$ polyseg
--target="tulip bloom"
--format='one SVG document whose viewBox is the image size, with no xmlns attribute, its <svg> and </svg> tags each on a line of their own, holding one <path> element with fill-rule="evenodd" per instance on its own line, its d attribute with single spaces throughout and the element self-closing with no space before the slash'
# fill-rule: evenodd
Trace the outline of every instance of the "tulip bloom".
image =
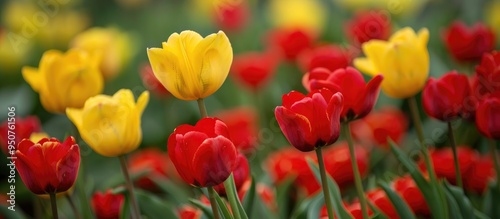
<svg viewBox="0 0 500 219">
<path fill-rule="evenodd" d="M 152 67 L 148 64 L 144 64 L 140 69 L 140 76 L 142 80 L 144 86 L 155 94 L 161 97 L 164 97 L 169 95 L 170 94 L 168 91 L 161 83 L 156 77 L 153 72 Z"/>
<path fill-rule="evenodd" d="M 456 60 L 461 62 L 478 61 L 480 60 L 483 54 L 492 51 L 495 47 L 495 36 L 492 30 L 488 28 L 488 27 L 481 23 L 477 23 L 472 27 L 468 28 L 463 22 L 456 21 L 445 31 L 443 39 L 446 46 L 451 54 Z"/>
<path fill-rule="evenodd" d="M 440 149 L 430 150 L 431 161 L 433 165 L 436 176 L 442 178 L 446 178 L 450 183 L 455 184 L 457 179 L 455 173 L 454 160 L 451 148 L 444 148 Z M 462 177 L 462 181 L 465 180 L 465 173 L 469 171 L 469 170 L 479 157 L 478 153 L 474 150 L 469 148 L 466 146 L 457 146 L 457 156 L 459 164 L 460 169 L 459 170 Z M 423 171 L 426 171 L 425 164 L 422 160 L 419 164 L 420 169 Z"/>
<path fill-rule="evenodd" d="M 149 92 L 143 92 L 135 103 L 132 91 L 125 89 L 121 89 L 112 96 L 104 95 L 98 95 L 87 100 L 83 108 L 79 109 L 71 108 L 67 108 L 66 113 L 69 118 L 77 128 L 83 140 L 95 151 L 99 154 L 104 156 L 111 157 L 121 156 L 135 150 L 139 145 L 142 139 L 141 120 L 141 116 L 149 100 Z"/>
<path fill-rule="evenodd" d="M 468 77 L 465 75 L 459 74 L 455 71 L 447 73 L 438 79 L 430 78 L 425 87 L 422 94 L 422 101 L 425 112 L 432 117 L 443 121 L 448 122 L 458 117 L 466 118 L 470 117 L 474 109 L 474 104 L 471 104 L 472 98 L 472 92 L 470 86 Z"/>
<path fill-rule="evenodd" d="M 255 92 L 260 88 L 266 84 L 272 77 L 274 75 L 275 69 L 279 61 L 277 55 L 273 52 L 266 52 L 262 53 L 252 52 L 242 54 L 235 57 L 231 70 L 234 79 L 246 86 L 250 88 Z"/>
<path fill-rule="evenodd" d="M 495 179 L 496 174 L 494 169 L 493 162 L 490 155 L 486 155 L 478 158 L 471 166 L 463 175 L 464 181 L 464 187 L 466 190 L 473 191 L 479 194 L 481 194 L 485 192 L 487 188 L 489 183 Z"/>
<path fill-rule="evenodd" d="M 375 39 L 382 40 L 386 40 L 390 37 L 391 29 L 390 14 L 382 11 L 367 11 L 365 12 L 357 13 L 353 19 L 346 23 L 345 27 L 347 38 L 352 40 L 356 45 L 360 45 L 370 40 Z"/>
<path fill-rule="evenodd" d="M 168 140 L 168 154 L 182 179 L 187 183 L 193 186 L 204 187 L 215 186 L 225 181 L 229 176 L 236 166 L 237 162 L 237 152 L 235 146 L 229 139 L 229 132 L 227 127 L 221 120 L 213 118 L 202 118 L 195 126 L 185 125 L 178 126 L 170 136 Z"/>
<path fill-rule="evenodd" d="M 430 211 L 422 193 L 417 186 L 413 179 L 409 176 L 404 176 L 394 180 L 391 185 L 394 190 L 399 194 L 412 210 L 415 214 L 419 215 L 426 216 L 430 215 Z"/>
<path fill-rule="evenodd" d="M 275 49 L 281 52 L 282 56 L 289 61 L 295 61 L 298 57 L 300 53 L 308 49 L 312 48 L 314 40 L 317 39 L 315 35 L 302 29 L 298 28 L 292 28 L 288 29 L 277 29 L 273 30 L 267 34 L 267 41 L 268 47 Z"/>
<path fill-rule="evenodd" d="M 25 138 L 30 138 L 31 134 L 35 132 L 39 132 L 41 129 L 41 125 L 39 119 L 35 116 L 29 116 L 25 118 L 13 117 L 15 121 L 10 121 L 10 125 L 8 120 L 4 121 L 0 126 L 0 147 L 6 155 L 12 150 L 14 153 L 16 149 L 15 147 Z M 15 132 L 14 139 L 8 139 L 9 135 L 8 131 Z"/>
<path fill-rule="evenodd" d="M 481 97 L 488 93 L 493 93 L 500 90 L 500 52 L 496 51 L 492 51 L 494 52 L 484 54 L 481 60 L 481 63 L 476 67 L 476 71 L 478 90 L 474 92 L 479 92 L 479 94 L 476 93 L 475 95 L 480 95 Z"/>
<path fill-rule="evenodd" d="M 55 113 L 64 113 L 66 108 L 70 107 L 77 108 L 82 107 L 85 102 L 88 98 L 101 93 L 103 86 L 103 79 L 99 67 L 99 63 L 97 58 L 84 51 L 76 49 L 72 49 L 63 54 L 61 51 L 52 50 L 46 51 L 43 55 L 40 61 L 39 68 L 25 67 L 21 70 L 24 78 L 34 91 L 38 92 L 40 96 L 40 100 L 43 106 L 47 111 Z"/>
<path fill-rule="evenodd" d="M 299 64 L 304 71 L 309 72 L 316 68 L 325 68 L 331 71 L 334 71 L 341 68 L 345 68 L 350 65 L 352 60 L 353 52 L 339 46 L 335 45 L 327 45 L 303 51 L 299 56 L 298 59 Z"/>
<path fill-rule="evenodd" d="M 343 106 L 343 99 L 342 94 L 333 92 L 327 89 L 322 89 L 311 92 L 306 96 L 296 91 L 292 91 L 282 96 L 282 102 L 283 106 L 279 106 L 275 108 L 275 116 L 282 132 L 290 143 L 299 150 L 304 152 L 316 150 L 316 148 L 332 144 L 338 139 L 340 132 L 340 116 Z"/>
<path fill-rule="evenodd" d="M 271 22 L 278 28 L 298 28 L 317 35 L 321 33 L 325 25 L 327 17 L 327 10 L 319 1 L 303 0 L 270 0 L 268 6 L 268 16 Z"/>
<path fill-rule="evenodd" d="M 153 182 L 152 178 L 166 178 L 168 170 L 168 154 L 156 148 L 149 148 L 133 153 L 128 160 L 128 164 L 129 170 L 131 174 L 141 173 L 146 170 L 147 174 L 136 180 L 136 185 L 141 188 L 147 190 L 154 191 L 158 191 L 158 188 L 155 182 Z"/>
<path fill-rule="evenodd" d="M 496 93 L 487 97 L 478 104 L 476 111 L 476 126 L 481 134 L 489 138 L 496 139 L 500 139 L 500 93 Z"/>
<path fill-rule="evenodd" d="M 235 109 L 227 110 L 216 113 L 216 117 L 224 122 L 228 128 L 230 139 L 233 143 L 237 149 L 244 153 L 248 153 L 252 151 L 258 144 L 257 140 L 258 136 L 258 116 L 256 111 L 252 108 L 239 108 Z"/>
<path fill-rule="evenodd" d="M 383 190 L 379 188 L 370 191 L 366 193 L 367 198 L 370 202 L 384 213 L 388 218 L 393 219 L 398 219 L 400 218 L 397 212 L 392 203 Z"/>
<path fill-rule="evenodd" d="M 239 0 L 241 1 L 220 0 L 216 2 L 211 2 L 214 6 L 215 9 L 212 17 L 215 21 L 215 22 L 221 29 L 229 31 L 239 31 L 245 26 L 248 21 L 250 17 L 250 9 L 247 1 Z"/>
<path fill-rule="evenodd" d="M 92 208 L 95 214 L 98 219 L 107 219 L 120 218 L 121 213 L 124 205 L 125 198 L 123 194 L 113 194 L 111 190 L 107 190 L 105 193 L 97 192 L 92 196 L 91 203 Z"/>
<path fill-rule="evenodd" d="M 325 148 L 323 155 L 325 162 L 325 167 L 326 171 L 335 181 L 341 189 L 353 185 L 354 181 L 354 174 L 351 161 L 348 144 L 345 142 L 341 142 L 343 143 L 338 143 L 332 147 Z M 367 150 L 363 147 L 359 145 L 354 145 L 354 151 L 356 158 L 356 163 L 358 167 L 360 175 L 363 178 L 368 175 L 369 167 L 369 155 Z"/>
<path fill-rule="evenodd" d="M 35 194 L 39 195 L 46 194 L 53 194 L 66 191 L 72 187 L 77 177 L 80 163 L 80 150 L 73 137 L 69 136 L 63 143 L 54 138 L 49 139 L 45 138 L 36 143 L 26 139 L 20 142 L 16 151 L 17 160 L 15 164 L 21 178 L 28 189 Z"/>
<path fill-rule="evenodd" d="M 384 80 L 381 85 L 384 92 L 389 96 L 395 98 L 406 98 L 416 95 L 423 87 L 427 79 L 429 72 L 429 54 L 427 48 L 427 44 L 429 36 L 429 32 L 426 28 L 422 29 L 416 34 L 413 29 L 407 27 L 400 30 L 392 35 L 389 41 L 375 40 L 370 40 L 362 45 L 362 49 L 366 56 L 365 58 L 356 58 L 353 63 L 357 68 L 371 76 L 375 76 L 379 74 L 383 74 Z"/>
<path fill-rule="evenodd" d="M 336 71 L 332 72 L 322 68 L 317 68 L 303 76 L 303 83 L 307 90 L 312 90 L 324 88 L 327 88 L 334 92 L 341 92 L 344 98 L 344 106 L 340 117 L 342 121 L 349 121 L 364 117 L 371 111 L 378 97 L 380 85 L 383 79 L 382 75 L 378 75 L 373 78 L 367 84 L 365 83 L 362 75 L 355 69 L 351 67 L 348 67 L 344 69 L 337 69 Z"/>
<path fill-rule="evenodd" d="M 238 154 L 233 172 L 233 175 L 236 189 L 238 192 L 243 185 L 249 178 L 250 174 L 249 166 L 247 158 L 242 154 Z M 226 196 L 226 190 L 223 183 L 222 183 L 213 187 L 218 194 L 222 196 Z"/>
<path fill-rule="evenodd" d="M 177 209 L 178 218 L 181 219 L 198 219 L 202 218 L 202 214 L 203 214 L 201 210 L 195 207 L 188 205 L 184 205 Z"/>
<path fill-rule="evenodd" d="M 184 31 L 179 34 L 175 33 L 170 36 L 167 41 L 162 43 L 162 48 L 149 48 L 147 52 L 154 74 L 167 90 L 178 99 L 185 100 L 195 100 L 208 97 L 219 89 L 225 80 L 229 72 L 233 57 L 232 47 L 226 35 L 221 30 L 216 34 L 212 34 L 204 38 L 197 33 L 192 31 Z"/>
</svg>

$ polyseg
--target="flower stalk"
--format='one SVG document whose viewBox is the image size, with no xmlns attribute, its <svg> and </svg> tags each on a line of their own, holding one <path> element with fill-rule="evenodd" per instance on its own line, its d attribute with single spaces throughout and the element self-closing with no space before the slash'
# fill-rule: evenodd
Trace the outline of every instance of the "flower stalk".
<svg viewBox="0 0 500 219">
<path fill-rule="evenodd" d="M 141 218 L 140 211 L 137 201 L 136 197 L 135 197 L 133 185 L 129 175 L 127 167 L 126 160 L 124 156 L 119 156 L 120 163 L 125 180 L 126 184 L 126 187 L 129 193 L 131 205 L 132 205 L 132 218 L 139 219 Z"/>
</svg>

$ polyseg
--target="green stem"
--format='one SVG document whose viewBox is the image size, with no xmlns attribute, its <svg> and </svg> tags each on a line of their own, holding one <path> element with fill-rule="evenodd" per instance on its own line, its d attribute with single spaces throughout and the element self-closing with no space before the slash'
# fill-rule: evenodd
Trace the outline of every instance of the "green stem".
<svg viewBox="0 0 500 219">
<path fill-rule="evenodd" d="M 460 169 L 457 152 L 456 144 L 455 140 L 452 126 L 451 122 L 448 122 L 448 133 L 451 144 L 453 154 L 455 171 L 456 179 L 457 186 L 461 188 L 463 190 L 462 176 L 461 175 Z"/>
<path fill-rule="evenodd" d="M 219 211 L 218 210 L 217 203 L 215 199 L 215 190 L 211 186 L 206 189 L 208 189 L 208 193 L 211 206 L 214 217 L 214 219 L 220 219 Z"/>
<path fill-rule="evenodd" d="M 411 97 L 409 100 L 410 109 L 413 121 L 421 146 L 421 151 L 423 155 L 427 171 L 429 173 L 431 181 L 437 183 L 436 177 L 432 163 L 429 154 L 427 146 L 425 142 L 422 125 L 419 114 L 418 107 L 415 96 Z"/>
<path fill-rule="evenodd" d="M 232 210 L 233 215 L 235 219 L 241 219 L 241 215 L 239 211 L 238 204 L 238 200 L 236 200 L 237 196 L 235 193 L 236 192 L 235 190 L 234 177 L 232 173 L 228 178 L 228 179 L 224 181 L 224 187 L 227 194 L 228 199 Z"/>
<path fill-rule="evenodd" d="M 204 99 L 202 98 L 201 98 L 197 100 L 198 107 L 202 118 L 208 117 L 208 114 L 204 103 Z"/>
<path fill-rule="evenodd" d="M 493 159 L 496 173 L 496 183 L 499 190 L 500 190 L 500 163 L 498 159 L 498 156 L 496 148 L 496 143 L 494 139 L 488 139 L 489 143 L 489 145 L 490 153 Z"/>
<path fill-rule="evenodd" d="M 134 190 L 133 185 L 128 172 L 125 156 L 121 155 L 123 156 L 119 156 L 120 163 L 122 171 L 123 172 L 126 184 L 126 187 L 129 193 L 131 205 L 132 205 L 132 218 L 140 219 L 141 217 L 139 207 L 137 201 L 137 200 L 134 194 Z"/>
<path fill-rule="evenodd" d="M 327 179 L 322 152 L 322 148 L 320 147 L 315 150 L 317 156 L 320 172 L 322 188 L 323 188 L 323 192 L 325 199 L 325 203 L 328 214 L 328 218 L 331 219 L 335 218 L 334 217 L 334 212 L 332 207 L 333 205 L 332 200 L 330 194 L 329 185 L 328 187 Z"/>
<path fill-rule="evenodd" d="M 365 197 L 360 174 L 359 169 L 357 163 L 356 155 L 351 133 L 350 129 L 349 122 L 344 122 L 342 125 L 349 148 L 352 167 L 355 181 L 355 185 L 357 192 L 358 197 L 360 202 L 362 213 L 364 219 L 368 219 L 369 217 L 367 207 L 367 202 Z"/>
<path fill-rule="evenodd" d="M 57 205 L 56 200 L 56 195 L 55 193 L 51 193 L 49 194 L 51 203 L 52 215 L 54 219 L 58 219 Z"/>
<path fill-rule="evenodd" d="M 81 216 L 76 207 L 76 206 L 73 201 L 71 197 L 67 192 L 65 195 L 65 197 L 70 205 L 71 208 L 73 212 L 75 218 L 77 219 L 81 219 Z"/>
</svg>

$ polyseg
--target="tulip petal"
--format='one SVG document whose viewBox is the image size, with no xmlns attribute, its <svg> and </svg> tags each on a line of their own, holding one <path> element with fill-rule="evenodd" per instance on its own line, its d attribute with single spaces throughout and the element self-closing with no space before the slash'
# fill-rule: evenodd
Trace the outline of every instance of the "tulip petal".
<svg viewBox="0 0 500 219">
<path fill-rule="evenodd" d="M 287 139 L 293 146 L 300 150 L 305 152 L 315 150 L 314 140 L 312 137 L 312 127 L 309 120 L 304 116 L 293 112 L 286 108 L 282 106 L 278 106 L 275 110 L 275 116 L 280 127 L 280 128 Z"/>
<path fill-rule="evenodd" d="M 16 152 L 16 157 L 19 157 L 16 161 L 16 168 L 21 178 L 21 179 L 29 190 L 35 194 L 45 194 L 45 191 L 39 183 L 39 180 L 43 180 L 38 178 L 38 175 L 34 174 L 37 173 L 30 168 L 35 165 L 31 164 L 30 159 L 34 159 L 26 156 L 22 153 L 19 151 Z"/>
<path fill-rule="evenodd" d="M 282 97 L 282 101 L 283 107 L 290 109 L 294 103 L 299 101 L 305 98 L 305 95 L 299 92 L 295 91 L 292 91 L 288 93 L 283 95 Z"/>
<path fill-rule="evenodd" d="M 214 186 L 223 182 L 227 179 L 235 167 L 237 155 L 236 149 L 231 141 L 222 136 L 217 136 L 219 137 L 206 139 L 198 148 L 198 149 L 194 155 L 192 162 L 197 181 L 199 182 L 201 186 Z"/>
<path fill-rule="evenodd" d="M 82 109 L 70 108 L 66 108 L 66 114 L 67 116 L 80 132 L 83 130 L 82 123 L 83 122 L 82 115 Z"/>
<path fill-rule="evenodd" d="M 343 110 L 343 106 L 344 102 L 343 99 L 343 95 L 339 92 L 338 92 L 334 94 L 333 95 L 329 101 L 328 105 L 326 109 L 328 117 L 328 121 L 330 121 L 330 125 L 331 136 L 329 142 L 336 142 L 340 135 L 340 117 Z"/>
<path fill-rule="evenodd" d="M 44 78 L 42 73 L 38 71 L 38 69 L 30 67 L 23 67 L 22 69 L 22 73 L 23 77 L 26 81 L 32 88 L 35 92 L 41 92 L 44 86 Z"/>
<path fill-rule="evenodd" d="M 149 91 L 144 91 L 139 97 L 136 104 L 136 110 L 138 111 L 139 115 L 143 115 L 142 114 L 147 105 L 149 101 Z"/>
<path fill-rule="evenodd" d="M 354 61 L 355 66 L 368 74 L 372 76 L 379 74 L 385 74 L 385 72 L 381 72 L 380 66 L 384 56 L 385 51 L 391 46 L 388 42 L 380 40 L 372 40 L 362 45 L 362 49 L 366 56 L 366 59 L 360 58 L 356 58 Z"/>
<path fill-rule="evenodd" d="M 373 108 L 378 98 L 379 93 L 380 89 L 380 86 L 383 80 L 383 76 L 381 75 L 377 75 L 370 80 L 366 86 L 366 88 L 364 92 L 361 97 L 361 98 L 358 99 L 356 104 L 354 108 L 358 112 L 355 112 L 356 116 L 356 118 L 362 118 L 368 114 Z"/>
<path fill-rule="evenodd" d="M 166 89 L 173 95 L 177 98 L 183 100 L 196 100 L 197 98 L 193 98 L 192 95 L 187 93 L 187 87 L 185 79 L 182 71 L 180 68 L 179 58 L 173 53 L 167 50 L 163 49 L 156 48 L 152 48 L 147 50 L 148 57 L 155 76 Z"/>
<path fill-rule="evenodd" d="M 71 188 L 75 182 L 76 176 L 77 178 L 79 168 L 80 160 L 80 151 L 78 145 L 74 144 L 68 150 L 64 150 L 66 152 L 65 156 L 60 158 L 59 162 L 55 165 L 57 177 L 59 184 L 57 187 L 59 191 L 65 191 Z M 63 147 L 58 149 L 63 151 Z"/>
<path fill-rule="evenodd" d="M 418 34 L 417 38 L 418 36 L 418 41 L 419 41 L 421 46 L 424 47 L 426 47 L 429 39 L 429 30 L 427 28 L 423 28 L 419 30 Z"/>
</svg>

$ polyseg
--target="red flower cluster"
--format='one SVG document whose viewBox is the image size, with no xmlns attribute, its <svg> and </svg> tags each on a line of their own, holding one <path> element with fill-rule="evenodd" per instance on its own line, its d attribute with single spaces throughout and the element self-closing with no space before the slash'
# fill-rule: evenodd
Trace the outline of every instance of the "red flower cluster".
<svg viewBox="0 0 500 219">
<path fill-rule="evenodd" d="M 168 174 L 168 164 L 169 158 L 167 153 L 163 152 L 156 148 L 148 148 L 137 152 L 131 155 L 128 161 L 129 171 L 133 174 L 138 174 L 145 171 L 147 172 L 147 174 L 136 180 L 135 184 L 139 187 L 146 190 L 154 191 L 158 191 L 159 188 L 155 182 L 153 182 L 153 179 L 157 179 L 166 178 Z"/>
<path fill-rule="evenodd" d="M 216 117 L 224 122 L 228 128 L 230 139 L 233 143 L 235 147 L 239 150 L 244 153 L 250 153 L 258 144 L 257 140 L 258 134 L 258 116 L 253 108 L 237 108 L 233 109 L 227 110 L 216 113 Z"/>
<path fill-rule="evenodd" d="M 124 205 L 125 198 L 123 194 L 113 194 L 109 188 L 105 193 L 97 192 L 93 194 L 91 201 L 91 205 L 96 217 L 99 219 L 111 219 L 120 218 L 121 213 Z"/>
<path fill-rule="evenodd" d="M 493 50 L 495 46 L 495 36 L 492 30 L 484 25 L 480 23 L 475 24 L 474 26 L 469 28 L 463 23 L 457 21 L 452 24 L 444 33 L 444 42 L 452 56 L 458 61 L 463 62 L 467 62 L 471 61 L 475 62 L 480 60 L 483 54 L 489 52 Z"/>
<path fill-rule="evenodd" d="M 368 11 L 366 12 L 361 12 L 355 15 L 355 17 L 350 21 L 346 23 L 346 32 L 347 38 L 352 40 L 354 44 L 359 45 L 363 44 L 363 43 L 373 39 L 387 40 L 391 33 L 391 27 L 390 14 L 384 11 Z"/>
<path fill-rule="evenodd" d="M 5 154 L 9 153 L 8 145 L 9 146 L 8 132 L 9 130 L 16 134 L 12 136 L 15 136 L 14 144 L 10 144 L 16 146 L 24 139 L 29 138 L 32 133 L 41 131 L 41 126 L 40 122 L 38 118 L 34 116 L 29 116 L 25 118 L 14 117 L 15 121 L 10 123 L 14 124 L 15 131 L 9 128 L 9 123 L 6 119 L 0 126 L 0 147 Z M 15 149 L 12 150 L 15 151 Z"/>
</svg>

